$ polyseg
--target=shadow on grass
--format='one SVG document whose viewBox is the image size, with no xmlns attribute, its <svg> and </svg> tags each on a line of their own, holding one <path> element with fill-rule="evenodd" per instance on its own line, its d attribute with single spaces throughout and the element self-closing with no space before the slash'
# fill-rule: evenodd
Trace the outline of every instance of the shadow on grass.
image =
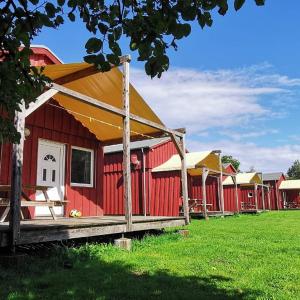
<svg viewBox="0 0 300 300">
<path fill-rule="evenodd" d="M 138 271 L 134 266 L 120 261 L 116 261 L 108 263 L 101 260 L 101 255 L 85 255 L 85 253 L 76 253 L 68 256 L 66 266 L 66 256 L 59 254 L 53 257 L 40 259 L 30 257 L 24 269 L 20 270 L 11 270 L 7 272 L 0 271 L 0 299 L 13 299 L 17 300 L 26 299 L 81 299 L 85 300 L 92 299 L 255 299 L 261 295 L 260 291 L 252 290 L 238 290 L 230 287 L 232 279 L 227 277 L 219 276 L 198 277 L 196 276 L 178 276 L 171 274 L 164 270 L 149 272 Z"/>
</svg>

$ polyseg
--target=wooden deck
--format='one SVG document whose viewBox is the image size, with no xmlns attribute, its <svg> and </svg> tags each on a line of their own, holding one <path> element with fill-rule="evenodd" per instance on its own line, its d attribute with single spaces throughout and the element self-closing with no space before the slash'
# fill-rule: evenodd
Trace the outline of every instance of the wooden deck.
<svg viewBox="0 0 300 300">
<path fill-rule="evenodd" d="M 234 214 L 234 212 L 225 211 L 224 213 L 223 213 L 219 211 L 208 211 L 207 213 L 209 217 L 214 217 L 229 216 L 233 216 Z M 192 217 L 199 218 L 204 218 L 204 216 L 203 212 L 190 212 L 190 216 Z"/>
<path fill-rule="evenodd" d="M 38 220 L 40 219 L 21 221 L 21 231 L 19 244 L 27 244 L 72 239 L 79 238 L 123 233 L 127 232 L 126 227 L 125 216 L 104 216 L 102 217 L 63 218 L 60 218 L 56 220 L 49 219 Z M 133 216 L 133 223 L 131 232 L 135 232 L 156 229 L 186 225 L 184 217 L 155 217 Z M 4 247 L 8 245 L 8 222 L 0 223 L 0 247 Z"/>
</svg>

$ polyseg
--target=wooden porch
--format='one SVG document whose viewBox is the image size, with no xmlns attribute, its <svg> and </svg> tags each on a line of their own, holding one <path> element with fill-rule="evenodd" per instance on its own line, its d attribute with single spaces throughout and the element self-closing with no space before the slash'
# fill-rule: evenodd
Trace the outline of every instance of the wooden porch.
<svg viewBox="0 0 300 300">
<path fill-rule="evenodd" d="M 19 245 L 63 240 L 105 235 L 152 230 L 185 225 L 185 217 L 172 217 L 132 216 L 132 226 L 130 231 L 127 230 L 127 223 L 124 216 L 103 216 L 101 217 L 63 218 L 58 218 L 57 220 L 49 219 L 38 219 L 21 221 L 20 228 L 21 233 L 18 243 Z M 0 247 L 5 247 L 9 245 L 9 222 L 4 222 L 0 224 Z"/>
</svg>

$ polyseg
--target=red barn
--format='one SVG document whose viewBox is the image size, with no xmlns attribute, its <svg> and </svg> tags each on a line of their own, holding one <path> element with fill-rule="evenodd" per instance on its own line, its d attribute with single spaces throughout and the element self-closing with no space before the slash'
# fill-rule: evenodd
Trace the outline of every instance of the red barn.
<svg viewBox="0 0 300 300">
<path fill-rule="evenodd" d="M 283 203 L 282 194 L 279 190 L 279 185 L 280 187 L 281 182 L 285 180 L 285 175 L 281 172 L 278 172 L 274 173 L 264 173 L 263 176 L 263 182 L 265 185 L 269 185 L 270 189 L 270 205 L 271 205 L 270 209 L 272 210 L 276 210 L 283 209 Z"/>
<path fill-rule="evenodd" d="M 162 138 L 157 138 L 141 141 L 131 142 L 130 146 L 131 152 L 131 177 L 133 196 L 132 194 L 133 212 L 134 215 L 149 215 L 153 216 L 166 215 L 178 215 L 180 210 L 174 211 L 175 207 L 169 204 L 168 206 L 170 194 L 164 194 L 164 189 L 156 189 L 157 185 L 152 182 L 159 179 L 156 175 L 152 173 L 152 169 L 163 163 L 173 155 L 177 153 L 174 143 L 167 136 Z M 104 210 L 106 215 L 120 215 L 124 214 L 123 188 L 123 167 L 122 163 L 123 159 L 123 144 L 108 146 L 104 147 Z M 180 180 L 176 180 L 176 184 L 172 182 L 172 191 L 175 185 L 180 195 Z M 156 200 L 161 198 L 161 202 Z"/>
<path fill-rule="evenodd" d="M 283 205 L 282 205 L 284 209 L 299 209 L 300 207 L 300 180 L 286 180 L 282 181 L 279 187 L 280 193 L 281 191 L 283 201 Z"/>
<path fill-rule="evenodd" d="M 21 136 L 20 144 L 1 144 L 0 167 L 0 206 L 5 207 L 5 212 L 11 211 L 9 220 L 11 227 L 4 221 L 5 215 L 0 216 L 0 246 L 9 244 L 7 236 L 12 236 L 9 243 L 13 244 L 71 238 L 182 225 L 188 222 L 188 217 L 174 219 L 133 219 L 131 201 L 130 178 L 126 175 L 130 172 L 124 172 L 125 180 L 118 183 L 125 186 L 124 202 L 127 208 L 125 217 L 117 219 L 78 219 L 70 225 L 70 219 L 64 219 L 60 224 L 56 216 L 67 217 L 72 209 L 80 210 L 83 217 L 95 217 L 111 213 L 110 203 L 104 201 L 103 190 L 104 174 L 104 158 L 103 147 L 123 140 L 124 154 L 124 165 L 127 171 L 130 167 L 128 150 L 129 139 L 136 140 L 142 139 L 146 136 L 159 136 L 169 134 L 183 142 L 176 147 L 184 154 L 184 133 L 166 128 L 161 121 L 129 82 L 129 58 L 125 56 L 122 61 L 124 73 L 114 67 L 109 72 L 103 73 L 93 66 L 85 63 L 64 64 L 46 47 L 32 47 L 33 53 L 31 60 L 32 65 L 45 65 L 44 74 L 54 82 L 27 108 L 16 114 L 16 124 Z M 25 234 L 31 227 L 24 228 L 19 218 L 21 205 L 21 212 L 29 218 L 53 216 L 52 220 L 37 225 L 31 220 L 35 236 Z M 169 143 L 166 149 L 160 150 L 166 155 L 169 150 L 171 155 L 175 150 Z M 161 164 L 160 155 L 149 160 L 154 164 Z M 132 166 L 137 165 L 141 158 L 132 156 Z M 141 214 L 142 208 L 134 205 L 135 213 Z M 44 194 L 44 186 L 47 190 L 48 196 Z M 149 157 L 154 156 L 150 149 Z M 183 167 L 183 179 L 186 174 Z M 156 194 L 155 201 L 160 201 Z M 186 155 L 181 155 L 183 161 Z M 13 204 L 5 203 L 10 200 Z M 124 214 L 120 208 L 119 213 Z M 59 204 L 53 207 L 53 203 Z"/>
</svg>

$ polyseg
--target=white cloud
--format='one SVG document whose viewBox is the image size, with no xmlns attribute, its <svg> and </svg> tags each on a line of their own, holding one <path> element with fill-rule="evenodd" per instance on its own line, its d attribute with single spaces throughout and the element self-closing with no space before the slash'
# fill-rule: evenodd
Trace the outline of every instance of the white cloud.
<svg viewBox="0 0 300 300">
<path fill-rule="evenodd" d="M 257 171 L 270 172 L 277 172 L 279 171 L 286 172 L 288 167 L 296 160 L 300 158 L 300 144 L 294 145 L 289 144 L 282 146 L 273 147 L 259 146 L 253 143 L 246 143 L 234 142 L 227 140 L 223 140 L 211 143 L 207 142 L 201 142 L 193 140 L 188 140 L 188 149 L 191 151 L 200 151 L 218 149 L 222 149 L 223 155 L 231 155 L 236 158 L 241 162 L 240 170 L 246 171 L 250 169 L 253 165 Z"/>
<path fill-rule="evenodd" d="M 261 97 L 268 95 L 278 95 L 289 92 L 288 86 L 298 84 L 300 85 L 300 79 L 290 79 L 285 76 L 281 76 L 276 74 L 261 74 L 258 70 L 268 68 L 257 66 L 235 70 L 202 71 L 198 71 L 190 69 L 176 69 L 166 72 L 161 79 L 151 79 L 144 74 L 143 70 L 132 69 L 132 80 L 139 91 L 148 102 L 154 110 L 169 127 L 186 127 L 190 134 L 196 134 L 215 127 L 228 128 L 232 126 L 246 125 L 257 119 L 260 119 L 279 116 L 278 112 L 274 111 L 266 105 L 262 104 Z"/>
<path fill-rule="evenodd" d="M 299 94 L 300 78 L 290 78 L 276 73 L 271 65 L 264 63 L 264 64 L 231 70 L 203 71 L 176 68 L 165 73 L 161 79 L 151 79 L 145 75 L 143 70 L 132 69 L 132 80 L 137 89 L 167 126 L 173 128 L 186 127 L 189 150 L 194 151 L 214 149 L 222 149 L 223 153 L 230 154 L 239 159 L 242 163 L 241 169 L 246 170 L 253 166 L 258 170 L 267 171 L 286 171 L 293 161 L 300 158 L 300 144 L 294 137 L 294 146 L 291 139 L 287 140 L 287 145 L 270 147 L 266 146 L 257 146 L 253 141 L 259 137 L 274 135 L 274 143 L 280 138 L 287 138 L 279 133 L 274 122 L 272 128 L 264 125 L 263 121 L 287 117 L 295 108 L 295 94 Z M 214 142 L 204 142 L 218 139 Z"/>
</svg>

